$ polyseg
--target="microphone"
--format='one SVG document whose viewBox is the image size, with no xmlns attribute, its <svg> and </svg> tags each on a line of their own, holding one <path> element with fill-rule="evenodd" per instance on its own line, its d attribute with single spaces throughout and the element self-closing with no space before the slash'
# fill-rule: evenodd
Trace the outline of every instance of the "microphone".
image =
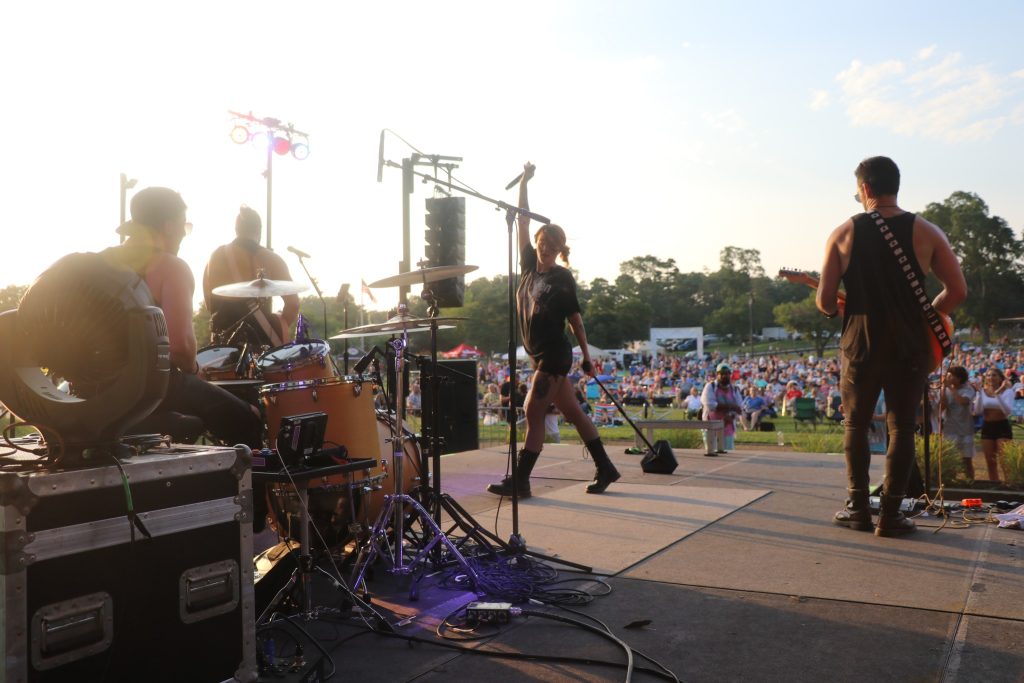
<svg viewBox="0 0 1024 683">
<path fill-rule="evenodd" d="M 384 141 L 386 129 L 382 129 L 380 135 L 377 174 L 377 182 L 382 183 L 382 174 L 384 162 Z"/>
<path fill-rule="evenodd" d="M 375 346 L 370 350 L 352 367 L 353 374 L 359 375 L 364 372 L 376 355 L 380 353 L 379 348 Z"/>
<path fill-rule="evenodd" d="M 312 258 L 309 254 L 296 248 L 292 246 L 287 246 L 287 250 L 295 254 L 300 258 Z"/>
<path fill-rule="evenodd" d="M 515 185 L 519 183 L 523 176 L 522 172 L 518 175 L 511 181 L 506 185 L 505 189 L 508 190 L 512 189 Z"/>
</svg>

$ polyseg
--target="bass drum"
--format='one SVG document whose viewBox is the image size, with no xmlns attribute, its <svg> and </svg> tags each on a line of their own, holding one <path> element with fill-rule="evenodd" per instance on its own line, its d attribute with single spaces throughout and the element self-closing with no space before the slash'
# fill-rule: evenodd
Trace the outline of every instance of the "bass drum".
<svg viewBox="0 0 1024 683">
<path fill-rule="evenodd" d="M 330 344 L 321 340 L 310 340 L 303 342 L 294 342 L 271 349 L 260 357 L 257 364 L 265 383 L 278 383 L 331 378 L 339 375 L 330 352 Z"/>
<path fill-rule="evenodd" d="M 316 547 L 332 549 L 347 542 L 353 534 L 367 535 L 385 505 L 384 496 L 394 493 L 395 473 L 391 433 L 394 417 L 379 412 L 376 417 L 376 433 L 379 450 L 382 455 L 369 470 L 311 480 L 308 492 L 308 500 L 313 542 Z M 272 528 L 282 537 L 299 540 L 301 511 L 297 495 L 292 487 L 286 484 L 274 484 L 269 490 Z M 402 493 L 410 493 L 420 482 L 420 452 L 410 430 L 406 429 L 405 455 L 402 477 Z"/>
</svg>

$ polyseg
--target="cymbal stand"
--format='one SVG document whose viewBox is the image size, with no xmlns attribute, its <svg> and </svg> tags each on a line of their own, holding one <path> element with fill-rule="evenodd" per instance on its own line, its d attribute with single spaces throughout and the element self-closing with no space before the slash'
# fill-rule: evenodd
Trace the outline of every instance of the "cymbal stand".
<svg viewBox="0 0 1024 683">
<path fill-rule="evenodd" d="M 300 265 L 304 271 L 322 305 L 323 311 L 324 333 L 324 339 L 328 339 L 327 314 L 327 309 L 326 302 L 321 291 L 317 280 L 311 274 L 305 263 L 303 254 L 296 254 L 298 257 Z"/>
<path fill-rule="evenodd" d="M 368 541 L 361 549 L 353 570 L 352 588 L 356 590 L 361 586 L 365 588 L 365 574 L 368 567 L 379 557 L 383 556 L 390 565 L 390 572 L 399 575 L 411 575 L 418 565 L 424 562 L 439 542 L 447 548 L 451 558 L 461 566 L 475 587 L 480 583 L 475 571 L 418 500 L 403 492 L 404 443 L 406 438 L 403 429 L 405 413 L 403 400 L 399 398 L 395 403 L 396 413 L 391 439 L 393 458 L 394 494 L 385 496 L 385 504 L 373 526 Z M 412 508 L 411 515 L 432 532 L 430 540 L 412 559 L 406 558 L 404 545 L 405 509 L 407 505 Z M 395 394 L 399 397 L 404 395 L 403 378 L 407 332 L 403 329 L 401 333 L 389 342 L 395 352 Z M 394 543 L 389 542 L 387 530 L 389 520 L 392 526 Z M 399 312 L 404 313 L 406 304 L 399 304 Z"/>
</svg>

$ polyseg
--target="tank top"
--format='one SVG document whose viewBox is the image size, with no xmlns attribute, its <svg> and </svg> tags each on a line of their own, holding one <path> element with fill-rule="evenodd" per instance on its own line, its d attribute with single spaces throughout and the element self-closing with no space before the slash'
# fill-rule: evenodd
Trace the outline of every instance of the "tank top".
<svg viewBox="0 0 1024 683">
<path fill-rule="evenodd" d="M 929 355 L 929 333 L 920 305 L 916 300 L 889 246 L 868 214 L 862 213 L 853 217 L 854 236 L 849 265 L 841 277 L 847 294 L 840 347 L 846 356 L 856 362 L 878 354 L 884 354 L 895 360 L 913 363 L 922 362 Z M 917 274 L 923 272 L 913 252 L 913 229 L 915 215 L 909 212 L 885 219 Z"/>
</svg>

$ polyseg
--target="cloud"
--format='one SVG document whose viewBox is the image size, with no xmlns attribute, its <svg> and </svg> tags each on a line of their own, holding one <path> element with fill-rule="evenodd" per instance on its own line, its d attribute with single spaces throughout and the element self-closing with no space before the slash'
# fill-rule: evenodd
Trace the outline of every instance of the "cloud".
<svg viewBox="0 0 1024 683">
<path fill-rule="evenodd" d="M 929 59 L 933 55 L 937 48 L 934 44 L 921 49 L 917 52 L 916 59 L 919 61 L 923 61 Z"/>
<path fill-rule="evenodd" d="M 1023 70 L 1002 74 L 994 72 L 989 66 L 967 64 L 960 53 L 953 52 L 924 64 L 905 65 L 901 60 L 888 60 L 869 65 L 856 59 L 836 76 L 848 118 L 853 126 L 877 126 L 908 137 L 921 137 L 953 143 L 991 139 L 1003 127 L 1020 124 L 1019 112 L 1024 100 Z M 936 49 L 932 46 L 918 52 L 918 58 L 931 58 Z"/>
<path fill-rule="evenodd" d="M 830 97 L 827 90 L 817 89 L 819 90 L 813 90 L 811 94 L 811 100 L 809 104 L 811 110 L 818 111 L 827 107 L 830 103 Z"/>
</svg>

